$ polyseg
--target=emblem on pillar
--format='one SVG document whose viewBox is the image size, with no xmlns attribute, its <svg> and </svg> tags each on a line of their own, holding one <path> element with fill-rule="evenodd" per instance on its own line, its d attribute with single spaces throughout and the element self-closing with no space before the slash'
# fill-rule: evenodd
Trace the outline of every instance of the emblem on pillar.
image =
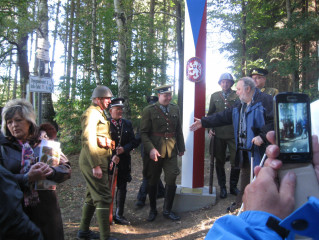
<svg viewBox="0 0 319 240">
<path fill-rule="evenodd" d="M 201 59 L 197 57 L 193 57 L 189 59 L 186 66 L 186 73 L 187 79 L 193 82 L 199 82 L 203 79 L 204 73 L 204 65 Z"/>
</svg>

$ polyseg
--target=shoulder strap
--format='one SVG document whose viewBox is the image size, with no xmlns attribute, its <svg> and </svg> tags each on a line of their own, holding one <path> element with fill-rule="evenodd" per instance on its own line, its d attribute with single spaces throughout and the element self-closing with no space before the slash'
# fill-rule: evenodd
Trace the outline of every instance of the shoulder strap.
<svg viewBox="0 0 319 240">
<path fill-rule="evenodd" d="M 167 123 L 169 123 L 170 127 L 171 126 L 171 122 L 168 117 L 169 116 L 165 115 L 163 111 L 156 105 L 154 105 L 156 110 L 163 116 Z"/>
<path fill-rule="evenodd" d="M 230 102 L 227 102 L 222 93 L 223 92 L 219 92 L 220 98 L 223 100 L 221 101 L 225 101 L 224 102 L 227 106 L 229 108 L 233 107 L 228 103 Z"/>
</svg>

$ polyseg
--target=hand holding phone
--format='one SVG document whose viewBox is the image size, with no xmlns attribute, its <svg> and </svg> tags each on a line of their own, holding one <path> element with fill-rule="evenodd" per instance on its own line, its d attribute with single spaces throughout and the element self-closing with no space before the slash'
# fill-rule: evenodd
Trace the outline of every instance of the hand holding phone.
<svg viewBox="0 0 319 240">
<path fill-rule="evenodd" d="M 280 93 L 274 97 L 275 120 L 276 142 L 280 149 L 280 153 L 278 159 L 282 160 L 283 166 L 279 173 L 279 178 L 282 179 L 285 174 L 290 171 L 295 172 L 297 177 L 295 197 L 295 209 L 299 207 L 306 202 L 309 196 L 315 196 L 319 198 L 319 185 L 312 164 L 312 143 L 311 128 L 310 103 L 308 95 L 299 93 L 285 92 L 287 93 Z"/>
</svg>

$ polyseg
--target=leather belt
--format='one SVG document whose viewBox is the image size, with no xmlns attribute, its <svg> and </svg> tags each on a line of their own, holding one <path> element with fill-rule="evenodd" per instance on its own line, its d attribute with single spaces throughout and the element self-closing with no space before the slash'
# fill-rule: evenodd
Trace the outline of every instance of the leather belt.
<svg viewBox="0 0 319 240">
<path fill-rule="evenodd" d="M 161 137 L 170 138 L 175 137 L 175 132 L 169 133 L 170 132 L 161 133 L 157 132 L 153 132 L 152 134 L 153 136 L 157 136 Z"/>
</svg>

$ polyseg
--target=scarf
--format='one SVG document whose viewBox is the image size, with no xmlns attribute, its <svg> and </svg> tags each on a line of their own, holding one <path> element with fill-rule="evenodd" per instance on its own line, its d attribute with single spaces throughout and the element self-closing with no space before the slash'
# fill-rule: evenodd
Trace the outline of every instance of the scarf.
<svg viewBox="0 0 319 240">
<path fill-rule="evenodd" d="M 36 164 L 36 157 L 34 156 L 34 152 L 32 148 L 28 142 L 24 143 L 21 142 L 23 141 L 19 141 L 19 143 L 22 147 L 22 153 L 21 168 L 20 173 L 23 174 L 27 174 L 29 171 L 32 165 Z M 29 188 L 25 191 L 24 192 L 24 200 L 25 206 L 36 206 L 39 201 L 39 198 L 38 193 L 35 189 L 35 184 L 33 183 L 29 183 Z"/>
</svg>

